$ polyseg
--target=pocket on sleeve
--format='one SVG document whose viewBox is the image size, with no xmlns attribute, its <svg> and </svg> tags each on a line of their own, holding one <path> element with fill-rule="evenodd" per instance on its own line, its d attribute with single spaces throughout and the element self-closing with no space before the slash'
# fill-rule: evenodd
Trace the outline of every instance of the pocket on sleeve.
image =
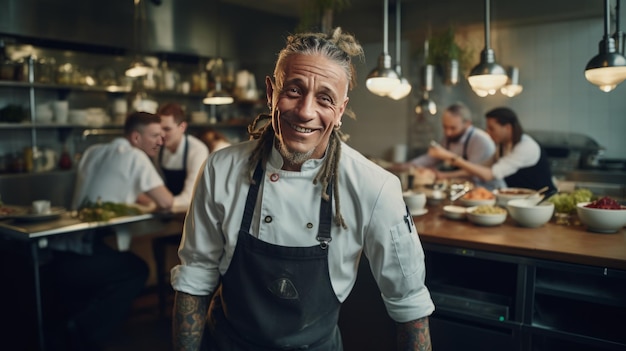
<svg viewBox="0 0 626 351">
<path fill-rule="evenodd" d="M 391 235 L 396 257 L 402 270 L 403 276 L 408 277 L 416 273 L 418 269 L 419 257 L 418 252 L 416 248 L 418 244 L 417 240 L 418 240 L 415 230 L 416 230 L 414 226 L 411 227 L 411 231 L 409 232 L 406 222 L 399 223 L 391 228 Z"/>
</svg>

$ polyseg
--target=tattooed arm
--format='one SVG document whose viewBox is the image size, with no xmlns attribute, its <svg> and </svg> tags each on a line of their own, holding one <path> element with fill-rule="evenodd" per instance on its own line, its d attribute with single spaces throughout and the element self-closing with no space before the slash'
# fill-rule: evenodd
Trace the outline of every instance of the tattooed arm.
<svg viewBox="0 0 626 351">
<path fill-rule="evenodd" d="M 173 344 L 175 351 L 186 351 L 199 350 L 201 344 L 207 313 L 209 300 L 209 296 L 196 296 L 177 291 L 176 290 L 173 314 Z"/>
<path fill-rule="evenodd" d="M 419 319 L 404 323 L 397 323 L 397 351 L 430 351 L 432 348 L 429 330 L 429 321 L 427 316 Z"/>
</svg>

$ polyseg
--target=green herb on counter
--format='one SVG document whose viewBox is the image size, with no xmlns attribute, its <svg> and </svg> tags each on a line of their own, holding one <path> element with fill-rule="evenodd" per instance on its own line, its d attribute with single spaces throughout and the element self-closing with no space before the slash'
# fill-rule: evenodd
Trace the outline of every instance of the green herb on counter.
<svg viewBox="0 0 626 351">
<path fill-rule="evenodd" d="M 548 201 L 553 203 L 555 206 L 555 213 L 576 213 L 576 204 L 580 202 L 588 202 L 592 200 L 593 193 L 588 189 L 581 188 L 569 193 L 559 193 L 549 198 Z"/>
<path fill-rule="evenodd" d="M 133 206 L 123 203 L 103 202 L 99 199 L 95 202 L 84 200 L 78 211 L 78 218 L 83 221 L 89 222 L 94 221 L 106 221 L 116 217 L 137 215 L 142 214 L 141 210 Z"/>
</svg>

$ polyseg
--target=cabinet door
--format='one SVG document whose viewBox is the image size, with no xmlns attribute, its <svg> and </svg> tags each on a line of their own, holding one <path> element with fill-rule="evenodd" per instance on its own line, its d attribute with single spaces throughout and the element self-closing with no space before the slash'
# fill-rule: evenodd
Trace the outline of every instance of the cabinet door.
<svg viewBox="0 0 626 351">
<path fill-rule="evenodd" d="M 519 338 L 519 327 L 515 328 L 506 327 L 502 328 L 475 322 L 460 321 L 439 317 L 436 312 L 430 319 L 430 327 L 433 350 L 442 351 L 504 351 L 502 350 L 512 351 L 521 350 Z"/>
</svg>

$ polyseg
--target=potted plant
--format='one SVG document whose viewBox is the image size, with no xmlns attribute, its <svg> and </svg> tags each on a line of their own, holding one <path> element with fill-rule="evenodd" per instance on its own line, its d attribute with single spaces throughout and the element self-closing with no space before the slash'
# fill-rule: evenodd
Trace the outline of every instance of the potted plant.
<svg viewBox="0 0 626 351">
<path fill-rule="evenodd" d="M 333 14 L 337 13 L 350 7 L 350 0 L 306 0 L 303 5 L 303 9 L 300 22 L 296 30 L 297 32 L 310 30 L 314 26 L 318 25 L 320 30 L 323 32 L 328 32 L 332 28 Z"/>
<path fill-rule="evenodd" d="M 426 62 L 436 66 L 443 79 L 445 85 L 454 85 L 459 82 L 459 71 L 466 69 L 470 55 L 471 54 L 458 45 L 455 39 L 455 32 L 453 27 L 449 27 L 448 29 L 430 38 L 429 43 L 429 53 Z"/>
</svg>

